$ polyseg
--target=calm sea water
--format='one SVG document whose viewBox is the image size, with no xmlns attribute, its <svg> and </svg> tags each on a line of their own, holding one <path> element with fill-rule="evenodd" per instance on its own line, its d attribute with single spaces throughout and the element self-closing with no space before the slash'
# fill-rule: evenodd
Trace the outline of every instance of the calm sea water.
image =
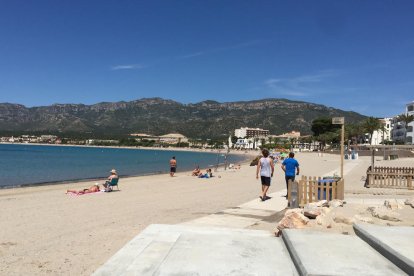
<svg viewBox="0 0 414 276">
<path fill-rule="evenodd" d="M 99 148 L 63 146 L 48 146 L 17 144 L 0 144 L 0 163 L 1 175 L 0 188 L 44 183 L 69 181 L 73 180 L 103 178 L 108 176 L 111 169 L 115 168 L 121 176 L 142 175 L 169 172 L 169 160 L 175 155 L 178 163 L 177 172 L 191 170 L 197 165 L 203 168 L 225 162 L 222 154 L 214 153 L 156 150 L 125 149 L 117 148 Z M 228 161 L 232 163 L 240 162 L 245 157 L 236 155 L 228 155 Z"/>
</svg>

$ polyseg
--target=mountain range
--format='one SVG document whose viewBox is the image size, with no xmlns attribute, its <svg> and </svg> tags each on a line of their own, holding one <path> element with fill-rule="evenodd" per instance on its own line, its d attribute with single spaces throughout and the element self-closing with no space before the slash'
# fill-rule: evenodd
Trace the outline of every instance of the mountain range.
<svg viewBox="0 0 414 276">
<path fill-rule="evenodd" d="M 104 102 L 91 105 L 77 104 L 54 104 L 50 106 L 28 107 L 18 104 L 0 103 L 0 135 L 43 133 L 56 134 L 60 136 L 69 135 L 78 135 L 90 137 L 112 137 L 126 135 L 132 133 L 145 133 L 155 135 L 161 135 L 169 133 L 180 133 L 191 138 L 216 138 L 228 136 L 235 128 L 250 127 L 268 129 L 271 134 L 280 134 L 293 130 L 299 131 L 303 134 L 311 134 L 311 124 L 314 119 L 320 117 L 345 117 L 346 122 L 358 122 L 365 119 L 365 116 L 355 112 L 345 111 L 318 104 L 284 99 L 267 99 L 248 101 L 226 102 L 222 103 L 209 100 L 192 104 L 184 104 L 171 100 L 159 98 L 145 98 L 127 102 Z"/>
</svg>

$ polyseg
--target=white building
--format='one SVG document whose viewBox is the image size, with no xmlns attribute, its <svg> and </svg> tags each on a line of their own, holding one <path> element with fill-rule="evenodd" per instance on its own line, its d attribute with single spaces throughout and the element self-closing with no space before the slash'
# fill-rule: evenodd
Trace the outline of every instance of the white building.
<svg viewBox="0 0 414 276">
<path fill-rule="evenodd" d="M 398 120 L 398 116 L 393 118 L 394 126 L 393 125 L 392 136 L 392 140 L 396 142 L 404 142 L 407 144 L 414 144 L 414 121 L 412 121 L 406 126 L 404 122 L 399 122 Z M 414 117 L 414 101 L 406 105 L 405 114 L 408 115 L 413 115 Z"/>
<path fill-rule="evenodd" d="M 255 149 L 262 146 L 261 140 L 260 139 L 250 138 L 239 138 L 235 144 L 233 146 L 238 149 Z"/>
<path fill-rule="evenodd" d="M 239 129 L 235 129 L 235 136 L 239 138 L 243 138 L 260 137 L 267 137 L 269 134 L 269 130 L 265 130 L 260 128 L 253 128 L 243 127 Z"/>
<path fill-rule="evenodd" d="M 373 133 L 372 141 L 372 145 L 379 145 L 383 143 L 385 141 L 391 141 L 392 139 L 392 133 L 394 125 L 394 121 L 393 118 L 382 118 L 384 119 L 380 119 L 380 121 L 384 126 L 384 132 L 380 130 L 375 130 Z"/>
<path fill-rule="evenodd" d="M 406 142 L 409 144 L 414 144 L 414 130 L 413 132 L 414 126 L 414 121 L 411 121 L 406 128 L 407 133 L 406 138 Z M 412 101 L 412 102 L 406 105 L 406 114 L 414 116 L 414 101 Z"/>
</svg>

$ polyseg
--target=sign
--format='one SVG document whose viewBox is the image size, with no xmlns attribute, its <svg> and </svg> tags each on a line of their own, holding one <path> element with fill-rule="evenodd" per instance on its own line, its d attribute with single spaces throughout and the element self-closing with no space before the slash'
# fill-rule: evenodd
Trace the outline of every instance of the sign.
<svg viewBox="0 0 414 276">
<path fill-rule="evenodd" d="M 338 124 L 343 125 L 345 121 L 344 117 L 333 117 L 332 120 L 332 124 Z"/>
</svg>

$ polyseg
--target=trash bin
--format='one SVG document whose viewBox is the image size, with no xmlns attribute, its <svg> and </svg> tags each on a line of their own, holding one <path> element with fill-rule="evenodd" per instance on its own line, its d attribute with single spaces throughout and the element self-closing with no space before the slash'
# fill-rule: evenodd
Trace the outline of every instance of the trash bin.
<svg viewBox="0 0 414 276">
<path fill-rule="evenodd" d="M 325 178 L 323 179 L 318 181 L 318 185 L 321 186 L 329 186 L 329 199 L 326 198 L 326 188 L 320 189 L 322 188 L 318 188 L 318 199 L 321 200 L 332 200 L 332 183 L 337 181 L 337 179 L 329 178 L 325 179 Z"/>
</svg>

